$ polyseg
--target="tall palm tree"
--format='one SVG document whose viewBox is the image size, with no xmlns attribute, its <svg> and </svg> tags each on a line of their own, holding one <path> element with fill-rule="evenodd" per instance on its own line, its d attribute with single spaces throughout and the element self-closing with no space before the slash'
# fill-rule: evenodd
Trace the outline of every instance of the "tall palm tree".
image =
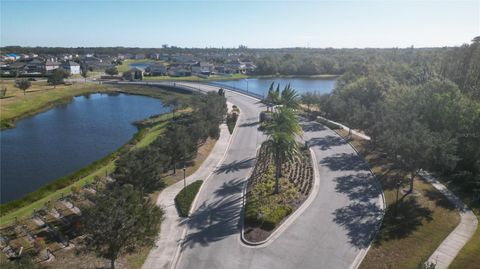
<svg viewBox="0 0 480 269">
<path fill-rule="evenodd" d="M 299 157 L 299 148 L 295 139 L 297 135 L 301 135 L 302 131 L 294 112 L 290 108 L 282 107 L 274 114 L 271 123 L 267 126 L 266 130 L 269 137 L 266 142 L 267 152 L 273 155 L 275 166 L 275 193 L 280 193 L 280 181 L 282 164 L 286 161 L 293 161 Z"/>
</svg>

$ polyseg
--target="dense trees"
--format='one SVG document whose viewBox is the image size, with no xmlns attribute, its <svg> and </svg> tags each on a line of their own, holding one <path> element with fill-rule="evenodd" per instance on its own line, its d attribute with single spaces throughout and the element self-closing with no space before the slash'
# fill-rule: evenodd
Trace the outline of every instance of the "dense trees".
<svg viewBox="0 0 480 269">
<path fill-rule="evenodd" d="M 124 186 L 100 190 L 96 195 L 91 197 L 94 206 L 87 207 L 82 209 L 83 228 L 85 233 L 85 240 L 86 246 L 100 256 L 110 260 L 112 269 L 115 269 L 115 261 L 120 254 L 132 252 L 142 246 L 153 246 L 160 224 L 163 213 L 160 208 L 146 199 L 130 185 L 124 185 Z"/>
<path fill-rule="evenodd" d="M 179 161 L 183 161 L 184 166 L 186 161 L 191 159 L 195 156 L 196 150 L 196 146 L 195 141 L 193 141 L 190 133 L 191 129 L 186 126 L 179 124 L 171 124 L 167 129 L 163 138 L 163 139 L 155 141 L 156 144 L 159 143 L 158 147 L 164 149 L 164 152 L 167 153 L 170 158 L 170 164 L 173 168 L 173 173 L 176 173 L 177 164 Z"/>
<path fill-rule="evenodd" d="M 116 161 L 116 169 L 113 174 L 113 176 L 118 184 L 122 185 L 129 184 L 141 193 L 145 195 L 161 188 L 164 184 L 162 177 L 164 173 L 172 169 L 174 174 L 179 164 L 184 165 L 195 157 L 199 146 L 209 137 L 218 138 L 219 132 L 219 125 L 224 119 L 226 111 L 226 98 L 215 93 L 196 96 L 192 113 L 175 118 L 166 128 L 165 132 L 155 140 L 148 147 L 131 151 L 124 154 Z"/>
<path fill-rule="evenodd" d="M 148 194 L 164 186 L 162 179 L 162 175 L 166 167 L 165 164 L 167 157 L 156 150 L 147 147 L 147 148 L 132 151 L 127 153 L 116 161 L 116 169 L 113 176 L 116 180 L 116 182 L 122 185 L 127 184 L 131 185 L 142 194 Z"/>
<path fill-rule="evenodd" d="M 476 183 L 480 175 L 480 100 L 478 96 L 480 92 L 479 84 L 480 78 L 479 67 L 480 63 L 478 39 L 471 44 L 453 49 L 446 50 L 441 54 L 434 50 L 418 51 L 412 50 L 410 54 L 404 52 L 394 57 L 384 57 L 368 63 L 361 63 L 349 67 L 337 83 L 337 87 L 331 94 L 315 99 L 325 116 L 362 130 L 373 139 L 373 146 L 377 146 L 406 171 L 410 173 L 410 184 L 412 188 L 413 178 L 420 169 L 427 169 L 451 176 L 466 189 L 476 189 Z M 303 100 L 309 100 L 306 95 Z"/>
</svg>

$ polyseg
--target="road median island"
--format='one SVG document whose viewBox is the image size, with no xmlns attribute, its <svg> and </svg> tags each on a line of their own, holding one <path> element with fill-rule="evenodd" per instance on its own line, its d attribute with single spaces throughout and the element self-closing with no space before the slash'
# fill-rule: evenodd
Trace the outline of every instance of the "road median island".
<svg viewBox="0 0 480 269">
<path fill-rule="evenodd" d="M 248 245 L 259 245 L 265 243 L 285 222 L 297 210 L 303 205 L 311 193 L 315 183 L 314 172 L 311 153 L 307 148 L 302 148 L 299 160 L 285 163 L 282 168 L 282 176 L 280 180 L 280 192 L 274 195 L 274 189 L 275 181 L 273 160 L 271 154 L 270 155 L 263 144 L 258 151 L 258 158 L 254 168 L 248 180 L 245 197 L 244 218 L 242 233 L 242 241 Z"/>
<path fill-rule="evenodd" d="M 194 182 L 183 188 L 175 197 L 175 204 L 177 208 L 179 216 L 182 217 L 188 217 L 188 214 L 190 210 L 192 203 L 196 196 L 203 182 L 202 180 L 198 180 Z"/>
</svg>

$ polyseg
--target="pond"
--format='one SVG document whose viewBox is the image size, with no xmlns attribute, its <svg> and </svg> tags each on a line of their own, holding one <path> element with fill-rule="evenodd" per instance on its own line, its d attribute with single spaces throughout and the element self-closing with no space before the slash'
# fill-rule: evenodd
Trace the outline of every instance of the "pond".
<svg viewBox="0 0 480 269">
<path fill-rule="evenodd" d="M 31 117 L 18 121 L 15 128 L 6 130 L 0 132 L 1 146 L 1 185 L 0 202 L 3 203 L 17 199 L 61 177 L 69 174 L 89 164 L 106 156 L 128 142 L 138 130 L 132 123 L 156 114 L 167 113 L 169 109 L 163 106 L 160 100 L 143 96 L 120 94 L 96 94 L 76 97 L 68 104 L 59 106 Z"/>
<path fill-rule="evenodd" d="M 253 78 L 237 80 L 230 80 L 214 82 L 214 84 L 219 85 L 223 85 L 237 88 L 246 91 L 252 92 L 262 96 L 265 96 L 267 93 L 271 83 L 274 82 L 276 86 L 279 82 L 281 89 L 289 83 L 296 91 L 300 94 L 307 92 L 317 92 L 321 94 L 331 93 L 335 87 L 336 83 L 336 79 L 305 78 L 293 77 L 294 78 L 280 77 L 275 77 L 273 78 Z"/>
<path fill-rule="evenodd" d="M 143 70 L 144 70 L 149 66 L 155 63 L 153 62 L 136 62 L 138 63 L 133 63 L 129 64 L 129 68 L 137 68 Z"/>
</svg>

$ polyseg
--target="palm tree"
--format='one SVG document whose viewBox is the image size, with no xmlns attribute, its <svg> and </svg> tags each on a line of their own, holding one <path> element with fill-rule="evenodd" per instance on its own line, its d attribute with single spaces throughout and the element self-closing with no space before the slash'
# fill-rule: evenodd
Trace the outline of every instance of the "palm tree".
<svg viewBox="0 0 480 269">
<path fill-rule="evenodd" d="M 294 112 L 289 107 L 282 107 L 274 114 L 271 123 L 267 126 L 266 131 L 269 137 L 266 142 L 267 152 L 273 155 L 275 166 L 275 193 L 278 194 L 280 190 L 280 181 L 282 164 L 286 161 L 292 161 L 298 158 L 299 154 L 299 148 L 295 139 L 297 135 L 301 135 L 302 131 Z"/>
<path fill-rule="evenodd" d="M 288 107 L 292 109 L 298 109 L 300 106 L 299 97 L 296 91 L 289 85 L 291 84 L 287 84 L 284 89 L 281 93 L 280 104 L 281 104 L 286 107 Z"/>
<path fill-rule="evenodd" d="M 274 106 L 278 100 L 279 96 L 278 95 L 274 89 L 274 83 L 276 82 L 272 82 L 269 88 L 268 93 L 265 100 L 267 105 L 267 113 L 269 110 L 269 108 Z"/>
</svg>

